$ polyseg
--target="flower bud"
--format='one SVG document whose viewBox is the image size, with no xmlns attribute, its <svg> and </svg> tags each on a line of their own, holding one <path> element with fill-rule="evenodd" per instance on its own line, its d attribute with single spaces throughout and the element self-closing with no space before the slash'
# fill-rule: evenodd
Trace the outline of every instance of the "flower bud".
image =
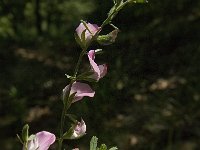
<svg viewBox="0 0 200 150">
<path fill-rule="evenodd" d="M 97 26 L 99 25 L 87 23 L 83 21 L 82 21 L 76 29 L 76 33 L 75 36 L 76 40 L 80 46 L 81 45 L 83 47 L 89 46 L 88 45 L 91 41 L 92 39 L 95 35 L 100 29 L 101 28 Z"/>
<path fill-rule="evenodd" d="M 82 119 L 81 122 L 78 122 L 78 121 L 74 124 L 72 126 L 63 136 L 64 139 L 76 139 L 80 138 L 84 135 L 86 134 L 86 125 L 84 121 Z"/>
</svg>

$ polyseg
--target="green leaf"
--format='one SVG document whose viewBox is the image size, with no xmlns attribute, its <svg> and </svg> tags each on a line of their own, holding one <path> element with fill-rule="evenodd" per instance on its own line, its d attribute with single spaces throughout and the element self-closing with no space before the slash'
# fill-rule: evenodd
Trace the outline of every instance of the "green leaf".
<svg viewBox="0 0 200 150">
<path fill-rule="evenodd" d="M 109 45 L 114 43 L 117 37 L 117 35 L 119 31 L 119 29 L 116 29 L 114 30 L 108 34 L 106 35 L 102 35 L 98 36 L 97 41 L 100 45 Z"/>
<path fill-rule="evenodd" d="M 74 127 L 73 125 L 71 128 L 70 126 L 70 129 L 66 132 L 63 134 L 63 139 L 71 139 L 72 133 L 73 135 Z"/>
<path fill-rule="evenodd" d="M 90 150 L 97 150 L 97 144 L 98 138 L 95 136 L 93 136 L 90 142 Z"/>
<path fill-rule="evenodd" d="M 98 149 L 101 150 L 107 150 L 107 146 L 105 144 L 101 144 L 100 148 Z"/>
<path fill-rule="evenodd" d="M 113 147 L 108 150 L 117 150 L 119 148 L 115 147 Z"/>
<path fill-rule="evenodd" d="M 98 81 L 92 78 L 86 77 L 85 78 L 81 78 L 81 80 L 90 82 L 93 83 Z"/>
<path fill-rule="evenodd" d="M 81 80 L 91 82 L 98 82 L 96 80 L 92 78 L 92 75 L 95 73 L 91 71 L 87 71 L 81 74 L 77 77 L 77 80 Z"/>
<path fill-rule="evenodd" d="M 25 125 L 24 126 L 22 130 L 22 138 L 24 142 L 27 142 L 28 141 L 29 133 L 29 125 L 27 124 Z"/>
<path fill-rule="evenodd" d="M 79 75 L 78 75 L 77 79 L 86 77 L 90 76 L 94 74 L 95 73 L 91 71 L 88 71 L 84 72 Z"/>
</svg>

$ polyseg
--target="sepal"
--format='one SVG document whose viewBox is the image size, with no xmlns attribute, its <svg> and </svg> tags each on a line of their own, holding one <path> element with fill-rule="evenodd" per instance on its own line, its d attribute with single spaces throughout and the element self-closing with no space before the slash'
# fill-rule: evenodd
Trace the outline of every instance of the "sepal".
<svg viewBox="0 0 200 150">
<path fill-rule="evenodd" d="M 77 80 L 81 80 L 91 82 L 97 82 L 97 80 L 93 78 L 92 77 L 94 73 L 93 71 L 88 71 L 86 72 L 85 72 L 81 74 L 77 77 Z"/>
<path fill-rule="evenodd" d="M 22 130 L 22 138 L 23 142 L 27 143 L 26 142 L 28 141 L 29 135 L 29 125 L 28 124 L 24 125 L 24 126 Z"/>
<path fill-rule="evenodd" d="M 74 36 L 76 41 L 78 45 L 81 45 L 79 46 L 83 49 L 85 49 L 85 45 L 81 40 L 77 33 L 75 33 Z"/>
<path fill-rule="evenodd" d="M 114 43 L 117 37 L 117 35 L 119 31 L 119 29 L 116 29 L 114 30 L 108 34 L 106 35 L 99 35 L 97 39 L 97 42 L 101 45 L 109 45 Z"/>
</svg>

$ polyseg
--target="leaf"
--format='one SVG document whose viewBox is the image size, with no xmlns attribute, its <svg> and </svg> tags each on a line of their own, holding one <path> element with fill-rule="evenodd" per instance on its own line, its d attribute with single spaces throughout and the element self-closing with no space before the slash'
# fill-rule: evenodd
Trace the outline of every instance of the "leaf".
<svg viewBox="0 0 200 150">
<path fill-rule="evenodd" d="M 94 72 L 89 70 L 89 71 L 84 72 L 79 75 L 78 75 L 77 79 L 86 77 L 90 76 L 94 74 Z"/>
<path fill-rule="evenodd" d="M 98 149 L 101 150 L 107 150 L 107 146 L 105 144 L 101 144 L 100 148 Z"/>
<path fill-rule="evenodd" d="M 73 135 L 74 127 L 73 125 L 71 128 L 70 126 L 70 129 L 66 132 L 63 134 L 63 139 L 71 139 L 72 133 Z"/>
<path fill-rule="evenodd" d="M 81 74 L 77 77 L 77 80 L 82 80 L 90 82 L 98 82 L 96 80 L 92 78 L 92 75 L 95 73 L 91 71 L 87 71 Z"/>
<path fill-rule="evenodd" d="M 95 136 L 93 136 L 90 142 L 90 150 L 97 150 L 97 144 L 98 138 Z"/>
<path fill-rule="evenodd" d="M 119 148 L 115 147 L 113 147 L 108 150 L 117 150 Z"/>
<path fill-rule="evenodd" d="M 22 138 L 24 142 L 27 142 L 28 141 L 29 133 L 29 125 L 27 124 L 25 125 L 24 126 L 22 130 Z"/>
</svg>

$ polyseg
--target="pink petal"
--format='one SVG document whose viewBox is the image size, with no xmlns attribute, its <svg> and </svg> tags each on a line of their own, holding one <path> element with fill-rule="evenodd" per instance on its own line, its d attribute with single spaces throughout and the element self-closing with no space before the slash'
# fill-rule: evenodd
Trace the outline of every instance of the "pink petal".
<svg viewBox="0 0 200 150">
<path fill-rule="evenodd" d="M 90 50 L 88 53 L 88 56 L 89 60 L 92 70 L 93 72 L 94 70 L 94 73 L 93 78 L 97 80 L 98 81 L 100 77 L 100 71 L 98 65 L 95 63 L 93 57 L 94 59 L 94 55 L 95 51 L 94 50 Z"/>
<path fill-rule="evenodd" d="M 78 27 L 77 26 L 76 31 L 80 39 L 81 39 L 81 35 L 84 30 L 85 30 L 85 25 L 84 27 L 83 23 L 80 23 Z"/>
<path fill-rule="evenodd" d="M 88 43 L 91 39 L 92 37 L 92 36 L 96 34 L 96 32 L 101 28 L 99 27 L 95 24 L 86 23 L 87 27 L 88 27 L 89 31 L 85 29 L 87 28 L 85 27 L 83 23 L 80 23 L 78 27 L 77 26 L 76 31 L 80 39 L 81 39 L 81 35 L 84 30 L 86 30 L 86 32 L 85 33 L 85 38 Z"/>
<path fill-rule="evenodd" d="M 89 57 L 93 60 L 95 59 L 95 50 L 90 50 L 88 53 Z"/>
<path fill-rule="evenodd" d="M 51 133 L 46 131 L 41 131 L 43 132 L 38 132 L 36 135 L 36 139 L 37 137 L 39 147 L 38 150 L 47 150 L 50 146 L 50 145 L 54 143 L 56 138 L 55 139 L 55 135 Z"/>
<path fill-rule="evenodd" d="M 99 29 L 98 25 L 94 24 L 87 23 L 87 26 L 91 33 L 94 35 Z"/>
<path fill-rule="evenodd" d="M 100 71 L 100 78 L 103 78 L 107 73 L 107 65 L 105 64 L 101 65 L 98 66 Z"/>
<path fill-rule="evenodd" d="M 74 82 L 71 88 L 71 89 L 70 93 L 74 93 L 76 92 L 74 99 L 72 102 L 74 103 L 75 102 L 82 99 L 84 96 L 93 97 L 94 97 L 95 91 L 93 91 L 89 85 L 84 83 L 76 82 Z"/>
</svg>

